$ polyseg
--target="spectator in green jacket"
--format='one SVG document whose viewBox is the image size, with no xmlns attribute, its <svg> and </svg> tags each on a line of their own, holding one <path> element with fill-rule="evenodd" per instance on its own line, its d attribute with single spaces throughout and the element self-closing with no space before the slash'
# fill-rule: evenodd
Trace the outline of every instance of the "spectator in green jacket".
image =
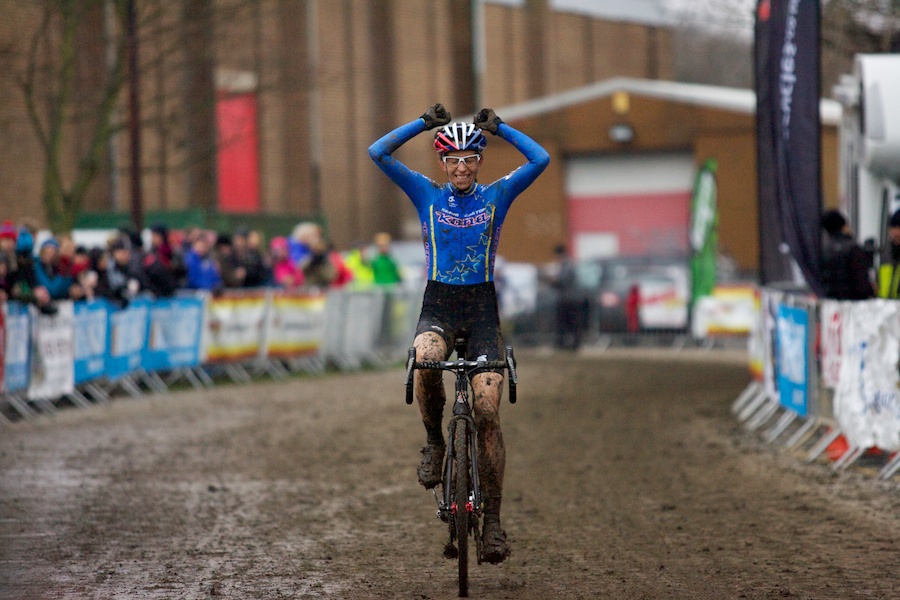
<svg viewBox="0 0 900 600">
<path fill-rule="evenodd" d="M 878 296 L 881 298 L 896 299 L 900 298 L 900 261 L 900 209 L 891 216 L 888 225 L 888 244 L 885 252 L 882 256 L 878 272 Z"/>
<path fill-rule="evenodd" d="M 376 256 L 372 259 L 371 264 L 374 276 L 374 280 L 377 285 L 391 285 L 400 283 L 402 279 L 400 271 L 396 262 L 390 254 L 390 250 L 392 239 L 389 233 L 381 232 L 375 235 L 374 240 L 377 251 Z"/>
</svg>

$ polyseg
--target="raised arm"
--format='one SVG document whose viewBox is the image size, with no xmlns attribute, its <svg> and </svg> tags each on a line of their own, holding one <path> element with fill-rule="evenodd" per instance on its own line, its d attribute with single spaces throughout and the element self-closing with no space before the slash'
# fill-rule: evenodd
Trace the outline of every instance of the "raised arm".
<svg viewBox="0 0 900 600">
<path fill-rule="evenodd" d="M 408 195 L 412 197 L 418 178 L 428 179 L 422 175 L 413 171 L 392 156 L 395 151 L 405 143 L 417 135 L 427 130 L 449 123 L 450 115 L 441 104 L 434 104 L 420 118 L 401 126 L 382 137 L 369 147 L 369 155 L 378 167 Z"/>
<path fill-rule="evenodd" d="M 550 157 L 546 150 L 528 136 L 503 122 L 492 109 L 484 108 L 476 115 L 473 122 L 476 126 L 497 136 L 502 138 L 514 146 L 518 151 L 524 155 L 528 162 L 511 173 L 504 180 L 504 192 L 509 196 L 510 200 L 526 189 L 546 168 L 550 161 Z"/>
</svg>

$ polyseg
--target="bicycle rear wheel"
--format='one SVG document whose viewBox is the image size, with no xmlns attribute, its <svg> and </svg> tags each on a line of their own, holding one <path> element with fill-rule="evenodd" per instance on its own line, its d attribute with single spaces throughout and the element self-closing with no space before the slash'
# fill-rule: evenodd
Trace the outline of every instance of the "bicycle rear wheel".
<svg viewBox="0 0 900 600">
<path fill-rule="evenodd" d="M 464 420 L 460 420 L 455 428 L 453 444 L 455 452 L 454 489 L 453 501 L 456 507 L 455 514 L 455 530 L 458 548 L 459 597 L 468 597 L 468 535 L 470 526 L 471 508 L 469 504 L 470 472 L 470 462 L 468 438 L 468 429 Z"/>
</svg>

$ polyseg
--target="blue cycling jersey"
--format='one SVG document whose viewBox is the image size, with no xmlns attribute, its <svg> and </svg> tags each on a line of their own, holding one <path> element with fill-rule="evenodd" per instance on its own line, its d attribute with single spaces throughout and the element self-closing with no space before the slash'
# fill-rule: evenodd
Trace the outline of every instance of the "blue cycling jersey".
<svg viewBox="0 0 900 600">
<path fill-rule="evenodd" d="M 494 261 L 502 224 L 514 199 L 536 179 L 549 163 L 549 154 L 531 138 L 504 123 L 500 124 L 497 135 L 510 143 L 526 157 L 528 162 L 511 173 L 489 185 L 475 184 L 464 194 L 449 182 L 440 184 L 420 173 L 413 171 L 391 156 L 401 145 L 426 130 L 423 119 L 418 119 L 392 131 L 374 143 L 369 149 L 370 156 L 382 171 L 404 191 L 414 204 L 421 222 L 429 279 L 448 284 L 462 285 L 493 281 Z"/>
</svg>

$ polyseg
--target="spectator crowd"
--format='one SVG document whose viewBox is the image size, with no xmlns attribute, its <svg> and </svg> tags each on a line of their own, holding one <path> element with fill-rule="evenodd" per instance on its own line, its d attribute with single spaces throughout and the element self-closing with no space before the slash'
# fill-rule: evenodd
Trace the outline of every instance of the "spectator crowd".
<svg viewBox="0 0 900 600">
<path fill-rule="evenodd" d="M 240 227 L 229 233 L 193 228 L 171 232 L 163 223 L 151 226 L 149 243 L 145 245 L 141 233 L 129 230 L 119 230 L 106 241 L 105 247 L 89 248 L 77 245 L 70 235 L 46 236 L 36 248 L 37 228 L 31 223 L 16 224 L 8 220 L 0 224 L 0 301 L 11 300 L 32 303 L 45 313 L 55 312 L 54 301 L 103 298 L 123 307 L 135 296 L 169 297 L 181 290 L 204 290 L 216 294 L 226 289 L 267 287 L 328 289 L 349 286 L 393 285 L 401 282 L 401 270 L 390 253 L 391 239 L 390 234 L 380 233 L 374 237 L 374 251 L 362 244 L 345 253 L 336 251 L 316 222 L 298 223 L 289 236 L 273 238 L 267 246 L 260 231 Z"/>
</svg>

